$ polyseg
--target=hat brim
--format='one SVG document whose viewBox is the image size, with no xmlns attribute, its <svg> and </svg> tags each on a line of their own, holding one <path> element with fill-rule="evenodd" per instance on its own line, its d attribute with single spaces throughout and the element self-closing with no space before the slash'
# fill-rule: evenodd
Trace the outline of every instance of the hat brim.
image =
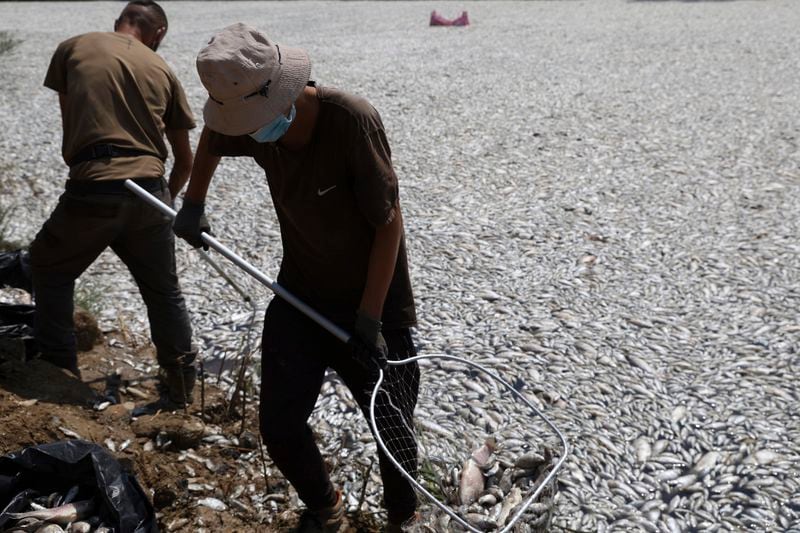
<svg viewBox="0 0 800 533">
<path fill-rule="evenodd" d="M 268 98 L 256 95 L 245 100 L 228 101 L 223 104 L 208 98 L 204 106 L 203 113 L 205 124 L 209 129 L 228 136 L 239 136 L 254 132 L 273 120 L 279 115 L 286 112 L 289 107 L 298 97 L 310 78 L 311 65 L 309 57 L 305 50 L 280 46 L 282 66 L 281 76 L 276 87 L 271 87 Z"/>
</svg>

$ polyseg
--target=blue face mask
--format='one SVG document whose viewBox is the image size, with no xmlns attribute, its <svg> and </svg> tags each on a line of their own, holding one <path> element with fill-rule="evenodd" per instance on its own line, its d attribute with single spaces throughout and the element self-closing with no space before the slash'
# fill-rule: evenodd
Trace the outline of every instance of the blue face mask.
<svg viewBox="0 0 800 533">
<path fill-rule="evenodd" d="M 258 130 L 248 135 L 259 143 L 275 142 L 280 139 L 288 129 L 296 115 L 296 109 L 293 103 L 288 117 L 281 114 L 272 121 Z"/>
</svg>

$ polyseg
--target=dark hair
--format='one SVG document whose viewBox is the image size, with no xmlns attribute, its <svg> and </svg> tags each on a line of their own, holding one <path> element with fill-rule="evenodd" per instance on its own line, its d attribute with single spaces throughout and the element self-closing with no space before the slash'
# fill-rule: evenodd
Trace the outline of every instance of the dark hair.
<svg viewBox="0 0 800 533">
<path fill-rule="evenodd" d="M 146 8 L 150 16 L 143 16 L 139 13 L 135 12 L 130 12 L 126 13 L 124 9 L 120 16 L 120 20 L 124 19 L 131 24 L 147 30 L 155 30 L 161 27 L 168 29 L 168 23 L 166 14 L 161 6 L 153 0 L 130 0 L 126 7 L 133 5 L 140 6 Z"/>
</svg>

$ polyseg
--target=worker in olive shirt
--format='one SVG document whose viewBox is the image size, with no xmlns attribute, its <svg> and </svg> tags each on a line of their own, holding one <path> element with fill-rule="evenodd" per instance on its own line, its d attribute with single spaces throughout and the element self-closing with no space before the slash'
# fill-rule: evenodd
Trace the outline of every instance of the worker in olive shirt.
<svg viewBox="0 0 800 533">
<path fill-rule="evenodd" d="M 176 274 L 173 236 L 170 220 L 140 201 L 123 186 L 129 177 L 168 203 L 185 184 L 191 171 L 192 154 L 187 130 L 196 126 L 179 81 L 156 51 L 167 30 L 167 19 L 161 7 L 153 1 L 139 0 L 128 3 L 114 24 L 114 32 L 85 33 L 62 42 L 53 55 L 44 84 L 59 93 L 63 130 L 62 154 L 69 167 L 69 179 L 53 213 L 37 235 L 30 249 L 36 308 L 35 328 L 42 359 L 79 374 L 72 315 L 74 282 L 109 245 L 130 270 L 147 307 L 152 337 L 169 398 L 180 405 L 190 400 L 196 372 L 189 319 Z M 168 151 L 163 136 L 170 142 L 175 159 L 168 185 L 163 178 Z"/>
<path fill-rule="evenodd" d="M 307 52 L 273 43 L 263 34 L 243 24 L 234 24 L 217 33 L 196 58 L 199 75 L 210 96 L 203 111 L 206 126 L 201 135 L 186 196 L 174 225 L 175 234 L 200 247 L 200 232 L 209 228 L 204 211 L 204 197 L 221 156 L 250 156 L 264 169 L 281 230 L 284 254 L 277 282 L 338 325 L 354 333 L 355 342 L 347 346 L 279 297 L 273 298 L 266 313 L 263 336 L 260 430 L 272 458 L 307 506 L 300 520 L 299 531 L 334 531 L 341 521 L 344 507 L 340 491 L 333 487 L 307 421 L 315 405 L 327 367 L 337 371 L 365 413 L 378 366 L 385 366 L 386 358 L 401 359 L 416 355 L 409 329 L 417 323 L 406 257 L 396 175 L 392 167 L 390 150 L 378 112 L 364 99 L 309 81 L 311 67 Z M 390 393 L 406 411 L 380 422 L 400 431 L 399 441 L 412 457 L 406 470 L 416 473 L 416 450 L 411 419 L 419 385 L 419 370 L 415 364 L 387 368 Z M 416 497 L 410 485 L 381 452 L 380 463 L 390 529 L 401 530 L 401 524 L 415 517 Z"/>
</svg>

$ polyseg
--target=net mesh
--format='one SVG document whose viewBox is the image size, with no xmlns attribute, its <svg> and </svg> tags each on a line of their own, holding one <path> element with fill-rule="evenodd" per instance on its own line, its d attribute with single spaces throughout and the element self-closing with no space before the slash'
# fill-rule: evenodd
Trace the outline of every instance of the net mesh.
<svg viewBox="0 0 800 533">
<path fill-rule="evenodd" d="M 375 397 L 375 419 L 377 433 L 391 455 L 430 495 L 479 531 L 506 527 L 554 466 L 553 451 L 559 448 L 536 413 L 493 376 L 462 361 L 430 356 L 416 362 L 390 366 Z M 514 527 L 516 531 L 545 531 L 549 525 L 556 485 L 551 481 L 543 490 Z M 458 530 L 460 524 L 426 498 L 421 498 L 422 521 L 419 525 L 441 530 Z M 415 373 L 417 363 L 422 369 L 423 381 L 410 381 L 419 387 L 409 388 L 409 373 Z"/>
</svg>

